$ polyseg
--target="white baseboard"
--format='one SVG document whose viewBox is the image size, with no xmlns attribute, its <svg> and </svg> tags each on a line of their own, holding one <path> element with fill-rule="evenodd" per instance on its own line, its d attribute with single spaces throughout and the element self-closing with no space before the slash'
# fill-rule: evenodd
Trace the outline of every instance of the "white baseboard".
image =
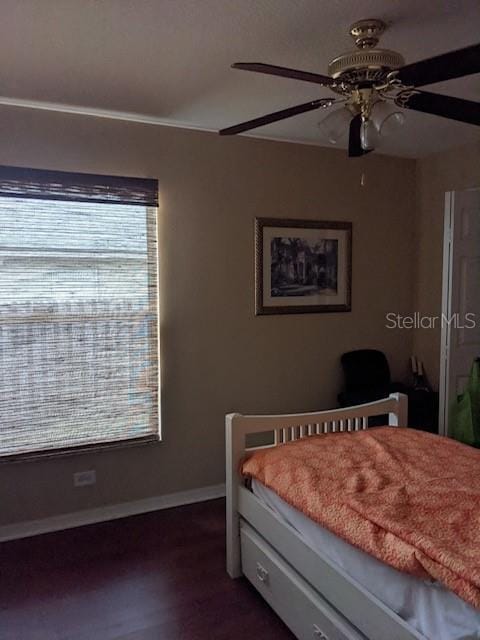
<svg viewBox="0 0 480 640">
<path fill-rule="evenodd" d="M 225 484 L 220 484 L 184 491 L 127 502 L 54 516 L 42 519 L 22 522 L 0 526 L 0 542 L 28 537 L 37 535 L 126 517 L 179 506 L 225 497 Z"/>
</svg>

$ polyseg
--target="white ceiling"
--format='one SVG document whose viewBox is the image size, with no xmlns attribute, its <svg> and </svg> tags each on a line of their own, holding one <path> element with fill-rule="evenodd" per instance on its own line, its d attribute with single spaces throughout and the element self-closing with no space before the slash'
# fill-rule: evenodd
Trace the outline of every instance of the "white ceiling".
<svg viewBox="0 0 480 640">
<path fill-rule="evenodd" d="M 162 123 L 214 130 L 309 100 L 332 95 L 329 90 L 306 83 L 229 69 L 234 61 L 258 61 L 324 73 L 331 58 L 353 45 L 348 33 L 349 24 L 361 18 L 379 17 L 390 25 L 380 44 L 403 53 L 407 63 L 480 41 L 480 2 L 476 0 L 0 0 L 0 96 L 26 104 L 42 102 L 105 110 L 151 116 Z M 410 111 L 401 134 L 383 141 L 382 153 L 416 157 L 480 139 L 480 128 Z M 255 130 L 251 135 L 326 145 L 316 125 L 321 116 L 316 111 Z M 480 74 L 432 86 L 428 89 L 480 101 Z"/>
</svg>

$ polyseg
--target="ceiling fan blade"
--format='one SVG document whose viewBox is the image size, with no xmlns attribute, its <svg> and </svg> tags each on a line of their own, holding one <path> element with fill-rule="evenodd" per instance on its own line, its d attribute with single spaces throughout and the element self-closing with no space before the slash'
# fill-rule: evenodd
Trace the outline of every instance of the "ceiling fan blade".
<svg viewBox="0 0 480 640">
<path fill-rule="evenodd" d="M 232 64 L 232 68 L 242 70 L 250 71 L 289 78 L 319 84 L 325 86 L 329 86 L 334 82 L 331 77 L 318 74 L 279 66 L 260 63 L 244 63 L 241 62 Z"/>
<path fill-rule="evenodd" d="M 404 66 L 399 69 L 396 76 L 404 85 L 417 87 L 477 73 L 480 72 L 480 44 L 476 44 L 465 48 L 450 52 Z"/>
<path fill-rule="evenodd" d="M 363 150 L 361 144 L 360 130 L 361 128 L 362 119 L 360 114 L 355 115 L 350 122 L 349 133 L 348 157 L 358 157 L 370 152 L 372 150 Z"/>
<path fill-rule="evenodd" d="M 395 102 L 398 106 L 463 122 L 475 125 L 480 126 L 480 103 L 466 100 L 454 97 L 416 90 L 410 91 L 401 92 L 396 98 Z"/>
<path fill-rule="evenodd" d="M 284 119 L 306 112 L 317 109 L 325 105 L 325 99 L 319 99 L 285 109 L 263 116 L 223 129 L 219 131 L 219 135 L 233 135 Z"/>
</svg>

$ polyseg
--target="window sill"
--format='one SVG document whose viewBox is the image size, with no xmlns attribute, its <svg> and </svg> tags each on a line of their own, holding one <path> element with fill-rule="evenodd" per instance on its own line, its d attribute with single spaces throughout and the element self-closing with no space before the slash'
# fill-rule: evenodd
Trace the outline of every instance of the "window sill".
<svg viewBox="0 0 480 640">
<path fill-rule="evenodd" d="M 117 449 L 123 449 L 161 442 L 160 435 L 150 435 L 142 437 L 102 443 L 97 443 L 54 449 L 47 449 L 30 452 L 2 455 L 0 453 L 0 465 L 6 464 L 49 459 L 50 458 L 60 458 L 87 453 L 93 453 Z"/>
</svg>

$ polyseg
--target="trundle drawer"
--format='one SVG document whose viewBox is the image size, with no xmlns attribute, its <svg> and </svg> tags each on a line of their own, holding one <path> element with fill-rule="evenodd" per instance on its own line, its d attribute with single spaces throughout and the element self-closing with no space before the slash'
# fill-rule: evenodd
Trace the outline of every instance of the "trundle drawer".
<svg viewBox="0 0 480 640">
<path fill-rule="evenodd" d="M 347 621 L 313 590 L 307 582 L 273 550 L 273 548 L 248 525 L 242 521 L 241 531 L 242 570 L 245 575 L 297 637 L 301 640 L 366 640 L 365 636 L 353 627 Z"/>
</svg>

